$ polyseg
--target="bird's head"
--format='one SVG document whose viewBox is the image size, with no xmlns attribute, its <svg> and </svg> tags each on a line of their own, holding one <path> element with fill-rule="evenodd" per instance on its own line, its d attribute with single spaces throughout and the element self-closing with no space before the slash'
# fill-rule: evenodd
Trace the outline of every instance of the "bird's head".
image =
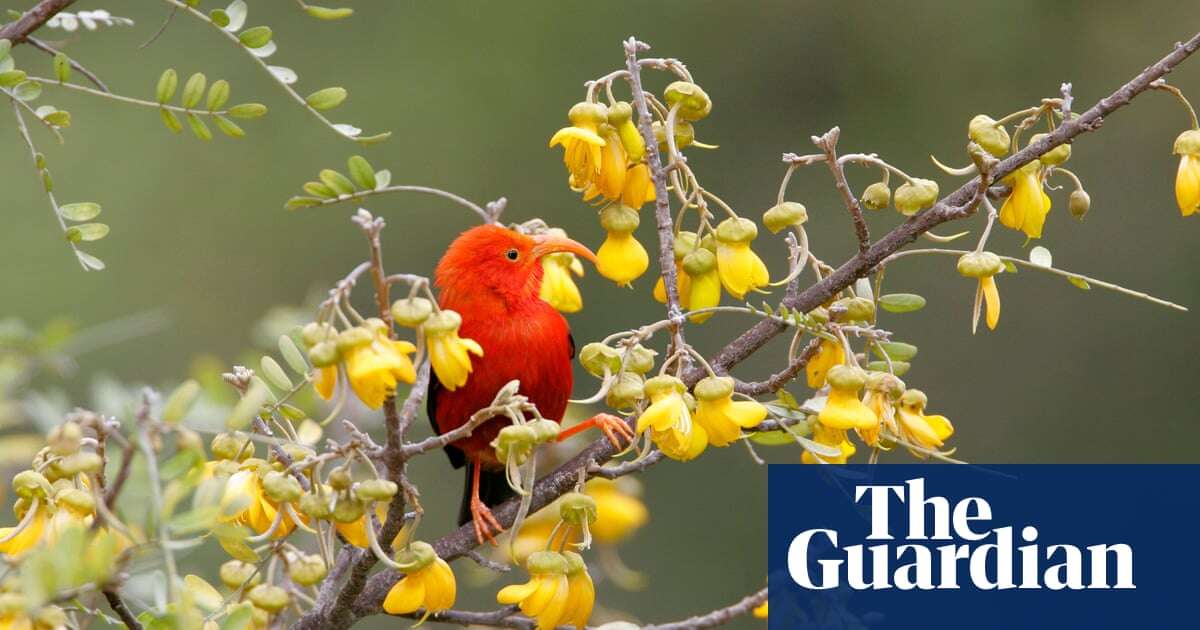
<svg viewBox="0 0 1200 630">
<path fill-rule="evenodd" d="M 442 302 L 457 303 L 465 300 L 474 301 L 488 298 L 499 299 L 509 304 L 538 298 L 542 275 L 541 259 L 546 255 L 558 252 L 570 252 L 592 262 L 596 261 L 595 255 L 586 247 L 571 239 L 550 234 L 528 235 L 495 225 L 482 225 L 467 230 L 453 241 L 436 268 L 435 280 L 442 293 Z"/>
</svg>

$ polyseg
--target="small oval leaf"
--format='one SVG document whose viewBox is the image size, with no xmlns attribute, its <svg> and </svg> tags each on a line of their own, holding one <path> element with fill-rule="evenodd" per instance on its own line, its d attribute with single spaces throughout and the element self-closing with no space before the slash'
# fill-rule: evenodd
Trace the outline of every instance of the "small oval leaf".
<svg viewBox="0 0 1200 630">
<path fill-rule="evenodd" d="M 375 190 L 377 183 L 374 171 L 366 159 L 358 155 L 354 155 L 349 158 L 347 163 L 350 177 L 359 188 L 363 190 Z"/>
<path fill-rule="evenodd" d="M 204 74 L 198 72 L 191 75 L 185 84 L 181 98 L 181 103 L 184 108 L 193 108 L 200 102 L 203 97 L 206 85 L 206 78 Z"/>
<path fill-rule="evenodd" d="M 173 68 L 168 68 L 161 74 L 156 87 L 156 99 L 161 104 L 166 104 L 173 98 L 177 89 L 178 80 L 178 76 L 176 72 Z"/>
<path fill-rule="evenodd" d="M 169 395 L 164 404 L 162 414 L 162 422 L 169 424 L 178 424 L 184 418 L 195 402 L 201 390 L 199 383 L 194 380 L 188 380 L 181 384 Z"/>
<path fill-rule="evenodd" d="M 237 118 L 257 118 L 262 116 L 268 112 L 266 106 L 258 103 L 247 103 L 236 105 L 230 108 L 227 112 L 229 116 Z"/>
<path fill-rule="evenodd" d="M 260 362 L 264 378 L 272 385 L 282 390 L 289 390 L 293 388 L 293 383 L 286 373 L 274 358 L 268 356 L 263 356 Z"/>
<path fill-rule="evenodd" d="M 209 89 L 207 101 L 207 108 L 210 112 L 221 109 L 228 101 L 230 93 L 230 87 L 228 82 L 224 80 L 217 80 Z"/>
<path fill-rule="evenodd" d="M 881 358 L 885 358 L 882 354 L 887 353 L 887 358 L 891 358 L 893 362 L 898 361 L 909 361 L 917 355 L 918 351 L 918 347 L 914 345 L 906 343 L 888 341 L 890 342 L 880 342 L 872 346 L 873 353 Z"/>
<path fill-rule="evenodd" d="M 927 301 L 921 296 L 916 294 L 906 293 L 885 294 L 879 298 L 879 305 L 883 310 L 894 313 L 905 313 L 918 311 L 925 307 Z"/>
<path fill-rule="evenodd" d="M 76 222 L 89 221 L 97 216 L 101 213 L 102 209 L 99 204 L 92 202 L 79 202 L 66 204 L 59 207 L 59 214 L 65 219 Z"/>
<path fill-rule="evenodd" d="M 894 371 L 895 376 L 902 376 L 909 371 L 911 364 L 904 361 L 892 361 L 891 365 Z M 888 372 L 888 363 L 885 361 L 873 361 L 868 363 L 867 369 L 874 371 Z"/>
<path fill-rule="evenodd" d="M 315 109 L 322 110 L 327 110 L 332 109 L 343 103 L 349 94 L 343 87 L 329 87 L 317 91 L 306 97 L 306 102 Z"/>
<path fill-rule="evenodd" d="M 66 232 L 67 239 L 72 242 L 87 242 L 101 240 L 109 233 L 110 229 L 108 225 L 101 223 L 87 223 L 69 227 Z"/>
<path fill-rule="evenodd" d="M 271 40 L 272 34 L 271 28 L 267 26 L 257 26 L 245 30 L 238 34 L 238 38 L 241 43 L 248 48 L 254 49 L 263 47 Z"/>
<path fill-rule="evenodd" d="M 309 366 L 303 354 L 289 335 L 281 335 L 278 341 L 278 345 L 281 355 L 290 368 L 297 374 L 307 374 L 309 370 Z"/>
</svg>

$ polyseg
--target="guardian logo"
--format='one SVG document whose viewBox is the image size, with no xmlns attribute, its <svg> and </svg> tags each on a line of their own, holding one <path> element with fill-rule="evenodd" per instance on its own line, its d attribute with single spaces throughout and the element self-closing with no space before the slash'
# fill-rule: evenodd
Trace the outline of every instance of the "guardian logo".
<svg viewBox="0 0 1200 630">
<path fill-rule="evenodd" d="M 854 590 L 896 588 L 902 590 L 958 589 L 960 578 L 980 589 L 1134 589 L 1133 576 L 1134 551 L 1129 544 L 1091 544 L 1084 549 L 1072 544 L 1038 545 L 1038 528 L 1027 524 L 1019 529 L 1020 546 L 1016 546 L 1013 525 L 994 527 L 991 505 L 983 497 L 967 497 L 953 504 L 944 496 L 926 496 L 924 478 L 907 480 L 903 485 L 855 485 L 854 500 L 869 502 L 870 531 L 865 540 L 887 542 L 839 546 L 839 532 L 832 529 L 809 529 L 795 536 L 788 548 L 787 567 L 792 580 L 805 589 L 834 589 L 845 584 Z M 818 536 L 843 553 L 845 558 L 817 560 L 817 575 L 810 572 L 809 551 Z M 889 513 L 893 508 L 906 510 L 906 528 L 900 532 L 891 531 Z M 1108 575 L 1109 560 L 1115 560 L 1116 576 Z"/>
<path fill-rule="evenodd" d="M 768 535 L 769 629 L 935 630 L 1037 628 L 1196 628 L 1195 570 L 1200 566 L 1200 545 L 1195 541 L 1200 509 L 1200 466 L 1190 465 L 854 465 L 834 466 L 770 465 L 769 470 Z"/>
</svg>

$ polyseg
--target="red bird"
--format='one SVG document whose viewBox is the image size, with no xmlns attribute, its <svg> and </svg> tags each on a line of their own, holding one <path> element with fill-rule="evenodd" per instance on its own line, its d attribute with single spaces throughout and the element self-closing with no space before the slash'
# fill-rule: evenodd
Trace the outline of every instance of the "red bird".
<svg viewBox="0 0 1200 630">
<path fill-rule="evenodd" d="M 484 349 L 483 357 L 472 357 L 473 369 L 465 385 L 452 391 L 432 380 L 426 410 L 438 435 L 463 425 L 477 411 L 490 405 L 501 387 L 517 378 L 521 391 L 545 417 L 561 423 L 573 385 L 572 362 L 575 350 L 566 320 L 556 309 L 538 297 L 543 274 L 541 258 L 551 253 L 570 252 L 595 263 L 596 257 L 588 248 L 570 239 L 548 235 L 529 236 L 491 224 L 464 231 L 451 245 L 437 266 L 435 277 L 441 307 L 454 310 L 462 316 L 461 336 L 475 340 Z M 445 447 L 454 468 L 466 467 L 466 480 L 459 524 L 472 520 L 479 543 L 504 531 L 489 509 L 513 495 L 505 479 L 503 462 L 498 461 L 490 444 L 510 420 L 496 417 L 475 429 L 472 434 Z M 632 441 L 633 432 L 622 420 L 609 414 L 601 414 L 560 433 L 560 440 L 589 427 L 599 427 L 617 444 L 617 435 Z"/>
</svg>

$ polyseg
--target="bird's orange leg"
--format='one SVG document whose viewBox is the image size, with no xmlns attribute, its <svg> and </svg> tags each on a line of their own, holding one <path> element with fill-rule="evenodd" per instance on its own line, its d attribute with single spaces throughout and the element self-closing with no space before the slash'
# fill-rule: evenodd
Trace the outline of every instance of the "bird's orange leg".
<svg viewBox="0 0 1200 630">
<path fill-rule="evenodd" d="M 560 432 L 556 441 L 561 442 L 589 428 L 599 428 L 618 451 L 622 450 L 635 439 L 636 435 L 626 422 L 620 418 L 611 414 L 601 413 Z M 622 439 L 626 440 L 623 445 Z"/>
<path fill-rule="evenodd" d="M 480 498 L 480 475 L 482 467 L 480 461 L 475 461 L 473 467 L 472 492 L 470 507 L 474 529 L 477 540 L 481 546 L 486 538 L 493 546 L 498 546 L 494 536 L 505 531 L 488 507 Z"/>
</svg>

